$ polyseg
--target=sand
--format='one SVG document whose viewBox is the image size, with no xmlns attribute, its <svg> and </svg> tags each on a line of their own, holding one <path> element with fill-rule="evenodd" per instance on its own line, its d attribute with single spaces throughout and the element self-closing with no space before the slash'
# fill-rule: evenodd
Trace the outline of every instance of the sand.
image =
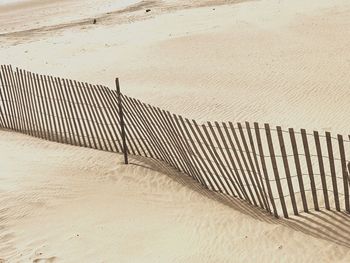
<svg viewBox="0 0 350 263">
<path fill-rule="evenodd" d="M 55 75 L 113 87 L 114 77 L 120 77 L 122 92 L 176 113 L 199 120 L 258 121 L 288 127 L 325 130 L 348 135 L 350 123 L 346 122 L 348 115 L 350 53 L 349 49 L 350 3 L 344 0 L 294 1 L 281 0 L 243 1 L 137 1 L 114 5 L 107 1 L 37 1 L 33 4 L 8 5 L 0 7 L 0 64 L 10 64 L 41 73 Z M 242 202 L 224 199 L 203 190 L 184 175 L 175 172 L 162 164 L 143 159 L 133 159 L 130 166 L 122 165 L 122 157 L 118 155 L 52 143 L 5 131 L 0 131 L 0 262 L 70 262 L 333 262 L 348 262 L 350 258 L 349 217 L 339 213 L 325 212 L 307 215 L 289 220 L 277 220 Z"/>
</svg>

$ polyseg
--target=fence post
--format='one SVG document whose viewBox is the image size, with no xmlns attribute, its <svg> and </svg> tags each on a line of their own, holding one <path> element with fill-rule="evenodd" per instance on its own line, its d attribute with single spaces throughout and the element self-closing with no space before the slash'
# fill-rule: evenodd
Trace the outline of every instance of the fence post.
<svg viewBox="0 0 350 263">
<path fill-rule="evenodd" d="M 121 128 L 121 134 L 123 145 L 124 160 L 125 164 L 128 164 L 128 151 L 126 142 L 125 125 L 123 115 L 123 110 L 121 96 L 119 81 L 119 80 L 117 77 L 115 80 L 117 92 L 118 105 L 120 122 Z"/>
</svg>

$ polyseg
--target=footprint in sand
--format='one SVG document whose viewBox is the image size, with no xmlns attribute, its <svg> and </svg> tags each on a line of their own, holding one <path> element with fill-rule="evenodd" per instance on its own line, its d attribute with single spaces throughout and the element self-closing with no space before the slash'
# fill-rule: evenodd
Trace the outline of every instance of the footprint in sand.
<svg viewBox="0 0 350 263">
<path fill-rule="evenodd" d="M 55 262 L 56 258 L 57 257 L 52 257 L 48 258 L 38 258 L 33 260 L 33 263 L 50 263 Z"/>
</svg>

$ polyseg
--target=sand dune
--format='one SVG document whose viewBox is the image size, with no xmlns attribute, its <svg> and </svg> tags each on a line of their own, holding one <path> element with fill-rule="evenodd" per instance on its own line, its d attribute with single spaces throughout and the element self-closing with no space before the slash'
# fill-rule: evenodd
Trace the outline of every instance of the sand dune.
<svg viewBox="0 0 350 263">
<path fill-rule="evenodd" d="M 0 201 L 1 205 L 0 238 L 0 255 L 7 262 L 62 262 L 242 262 L 347 262 L 350 256 L 349 251 L 350 244 L 349 233 L 350 219 L 343 214 L 333 212 L 312 214 L 289 220 L 277 220 L 258 209 L 240 201 L 227 199 L 204 190 L 186 175 L 180 174 L 160 163 L 144 159 L 132 159 L 128 166 L 122 164 L 122 156 L 114 154 L 38 140 L 27 136 L 5 131 L 0 131 L 0 178 L 1 182 Z"/>
<path fill-rule="evenodd" d="M 290 127 L 324 130 L 349 134 L 348 112 L 350 54 L 349 49 L 350 3 L 344 0 L 294 1 L 282 0 L 240 1 L 145 1 L 113 6 L 111 1 L 39 1 L 35 4 L 0 7 L 0 63 L 11 64 L 37 72 L 113 86 L 114 78 L 120 76 L 122 92 L 176 113 L 200 120 L 258 121 Z M 121 165 L 122 157 L 118 155 L 52 143 L 5 131 L 0 132 L 0 262 L 141 262 L 348 262 L 350 257 L 349 217 L 341 213 L 325 212 L 307 215 L 289 220 L 277 220 L 240 201 L 228 200 L 205 191 L 184 175 L 175 172 L 163 164 L 143 159 L 133 159 L 130 166 Z M 91 24 L 97 16 L 97 25 Z"/>
</svg>

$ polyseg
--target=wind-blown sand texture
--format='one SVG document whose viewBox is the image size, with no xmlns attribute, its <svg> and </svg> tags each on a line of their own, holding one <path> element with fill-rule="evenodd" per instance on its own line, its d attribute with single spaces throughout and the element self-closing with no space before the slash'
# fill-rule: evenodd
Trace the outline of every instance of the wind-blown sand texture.
<svg viewBox="0 0 350 263">
<path fill-rule="evenodd" d="M 347 134 L 346 111 L 346 87 L 349 55 L 346 50 L 348 4 L 344 1 L 279 1 L 264 1 L 196 8 L 199 4 L 193 1 L 184 9 L 181 3 L 167 2 L 147 2 L 126 11 L 103 15 L 96 25 L 87 24 L 91 19 L 59 25 L 43 25 L 33 30 L 32 26 L 19 21 L 13 34 L 4 29 L 0 51 L 2 62 L 14 64 L 37 71 L 77 78 L 94 83 L 104 83 L 111 86 L 116 73 L 123 81 L 122 86 L 127 93 L 177 113 L 204 120 L 256 120 L 289 126 L 330 130 Z M 29 261 L 40 262 L 40 258 L 66 262 L 87 261 L 164 262 L 205 261 L 209 262 L 286 261 L 349 261 L 348 217 L 339 213 L 321 213 L 287 221 L 277 221 L 242 203 L 233 201 L 228 202 L 199 189 L 192 183 L 161 164 L 145 160 L 133 161 L 148 168 L 116 165 L 115 161 L 119 156 L 44 142 L 24 136 L 1 131 L 2 179 L 1 204 L 1 239 L 5 245 L 0 250 L 4 258 L 13 261 Z M 148 13 L 143 12 L 145 7 L 153 9 Z M 42 161 L 31 155 L 35 151 Z"/>
</svg>

